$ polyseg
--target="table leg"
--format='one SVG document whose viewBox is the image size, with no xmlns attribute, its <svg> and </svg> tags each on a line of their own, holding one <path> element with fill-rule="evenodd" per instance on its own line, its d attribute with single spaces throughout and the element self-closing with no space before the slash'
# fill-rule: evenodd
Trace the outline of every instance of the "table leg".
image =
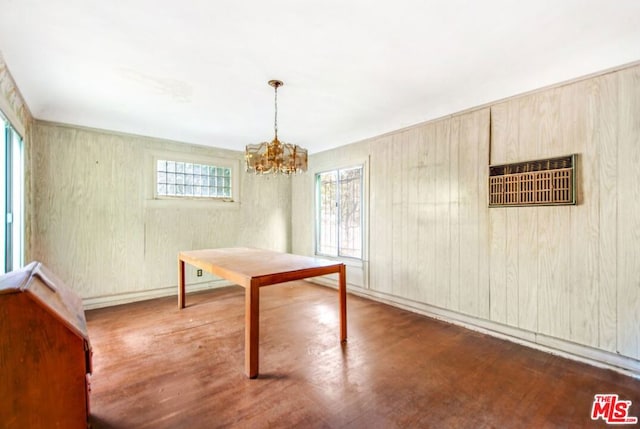
<svg viewBox="0 0 640 429">
<path fill-rule="evenodd" d="M 185 308 L 185 262 L 179 258 L 178 261 L 178 275 L 179 273 L 178 284 L 179 289 L 178 296 L 178 305 L 179 309 Z"/>
<path fill-rule="evenodd" d="M 250 285 L 245 290 L 245 374 L 250 378 L 256 378 L 258 375 L 259 361 L 259 286 L 256 282 L 252 280 Z"/>
<path fill-rule="evenodd" d="M 339 287 L 340 327 L 340 341 L 342 342 L 346 341 L 347 337 L 347 319 L 346 286 L 346 267 L 343 263 L 340 268 L 339 275 Z"/>
</svg>

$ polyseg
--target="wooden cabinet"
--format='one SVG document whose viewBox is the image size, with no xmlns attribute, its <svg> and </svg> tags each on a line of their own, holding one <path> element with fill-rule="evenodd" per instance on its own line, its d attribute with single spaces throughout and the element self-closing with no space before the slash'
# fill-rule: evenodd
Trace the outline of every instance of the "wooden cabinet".
<svg viewBox="0 0 640 429">
<path fill-rule="evenodd" d="M 87 428 L 89 412 L 89 375 L 91 371 L 91 348 L 81 299 L 61 282 L 53 273 L 38 262 L 33 262 L 23 269 L 0 276 L 0 421 L 3 428 Z"/>
</svg>

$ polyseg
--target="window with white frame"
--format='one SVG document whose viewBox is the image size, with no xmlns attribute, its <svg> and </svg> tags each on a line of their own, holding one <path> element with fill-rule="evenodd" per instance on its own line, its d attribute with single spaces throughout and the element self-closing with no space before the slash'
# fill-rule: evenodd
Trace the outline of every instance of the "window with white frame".
<svg viewBox="0 0 640 429">
<path fill-rule="evenodd" d="M 234 177 L 235 172 L 231 166 L 215 162 L 195 162 L 162 158 L 155 161 L 156 172 L 155 195 L 160 198 L 167 197 L 177 197 L 203 199 L 233 200 L 236 192 Z"/>
<path fill-rule="evenodd" d="M 344 257 L 362 259 L 363 235 L 363 166 L 356 166 L 347 168 L 337 169 L 316 174 L 316 254 L 325 256 Z"/>
<path fill-rule="evenodd" d="M 2 261 L 3 273 L 22 268 L 24 261 L 24 176 L 23 141 L 21 137 L 4 117 L 0 113 L 0 163 L 3 168 L 0 178 L 0 212 L 3 218 L 0 228 L 0 232 L 3 236 L 4 242 L 0 254 Z"/>
</svg>

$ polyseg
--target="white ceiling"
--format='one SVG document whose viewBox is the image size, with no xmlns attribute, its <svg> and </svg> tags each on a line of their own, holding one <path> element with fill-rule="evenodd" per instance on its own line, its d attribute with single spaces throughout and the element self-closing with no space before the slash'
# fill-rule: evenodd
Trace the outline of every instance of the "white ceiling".
<svg viewBox="0 0 640 429">
<path fill-rule="evenodd" d="M 0 49 L 33 115 L 40 119 L 164 138 L 185 142 L 242 150 L 245 145 L 273 138 L 273 89 L 266 84 L 269 79 L 282 79 L 286 85 L 279 90 L 279 136 L 283 141 L 299 144 L 314 152 L 364 139 L 481 104 L 640 59 L 640 0 L 540 0 L 532 1 L 496 0 L 401 0 L 391 1 L 359 0 L 126 0 L 0 0 Z"/>
</svg>

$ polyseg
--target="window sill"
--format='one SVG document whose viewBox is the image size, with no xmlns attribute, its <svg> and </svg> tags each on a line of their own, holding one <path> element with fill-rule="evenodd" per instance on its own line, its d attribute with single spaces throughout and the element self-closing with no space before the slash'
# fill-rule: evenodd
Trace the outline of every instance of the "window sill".
<svg viewBox="0 0 640 429">
<path fill-rule="evenodd" d="M 362 259 L 358 259 L 346 257 L 338 257 L 316 254 L 313 256 L 320 259 L 325 259 L 333 261 L 341 262 L 345 264 L 345 266 L 350 267 L 362 268 L 364 266 L 364 262 Z"/>
<path fill-rule="evenodd" d="M 149 199 L 145 200 L 144 204 L 146 208 L 188 208 L 211 209 L 239 209 L 241 203 L 237 201 L 219 199 L 187 198 L 156 198 L 154 199 Z"/>
</svg>

